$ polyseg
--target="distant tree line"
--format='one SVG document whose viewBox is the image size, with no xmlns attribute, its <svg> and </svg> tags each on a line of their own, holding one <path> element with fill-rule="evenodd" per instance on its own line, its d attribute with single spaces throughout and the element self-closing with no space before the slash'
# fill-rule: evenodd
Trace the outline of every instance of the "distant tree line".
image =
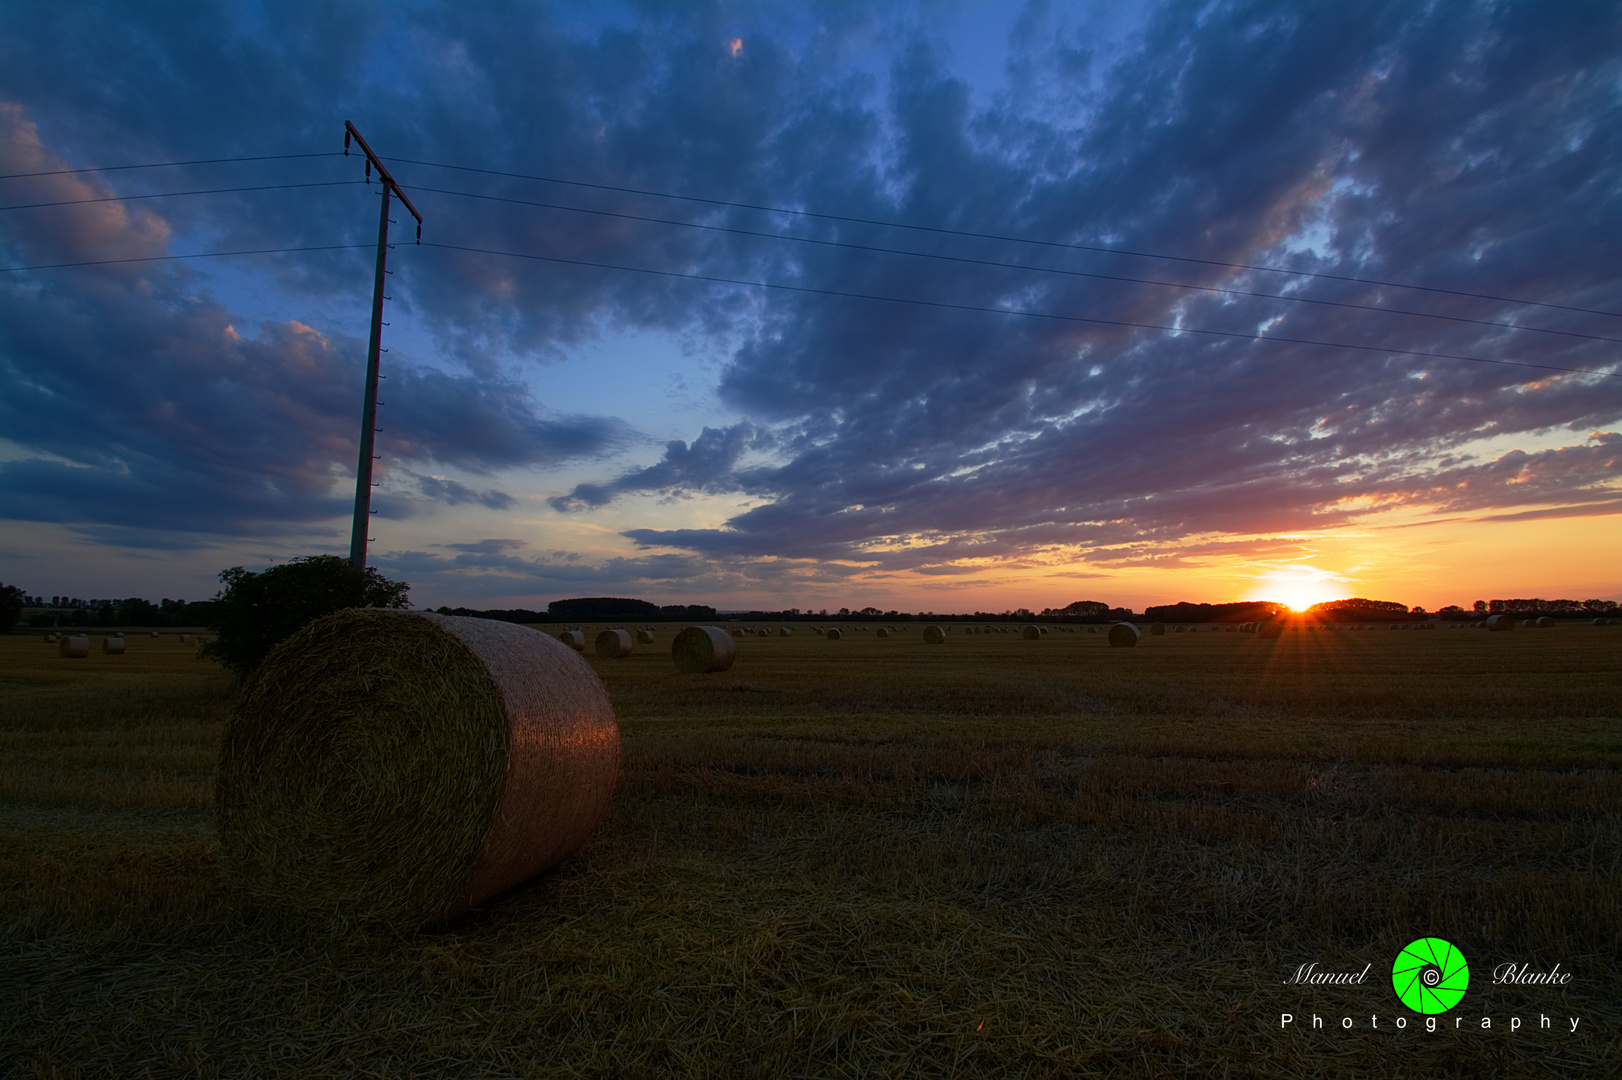
<svg viewBox="0 0 1622 1080">
<path fill-rule="evenodd" d="M 85 599 L 62 597 L 25 597 L 17 609 L 23 623 L 31 629 L 47 629 L 55 627 L 90 628 L 132 627 L 155 628 L 210 625 L 214 610 L 213 601 L 189 602 L 165 598 L 156 604 L 143 598 L 133 597 L 120 600 Z M 0 612 L 0 632 L 6 632 L 20 620 L 13 618 L 8 626 L 4 614 Z"/>
</svg>

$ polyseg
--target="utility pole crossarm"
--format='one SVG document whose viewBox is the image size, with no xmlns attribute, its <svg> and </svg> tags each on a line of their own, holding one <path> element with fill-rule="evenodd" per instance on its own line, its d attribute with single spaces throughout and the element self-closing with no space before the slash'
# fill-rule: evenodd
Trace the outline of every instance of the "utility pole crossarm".
<svg viewBox="0 0 1622 1080">
<path fill-rule="evenodd" d="M 345 155 L 347 156 L 351 137 L 358 144 L 368 160 L 369 166 L 376 169 L 386 190 L 392 189 L 393 194 L 398 197 L 417 221 L 417 239 L 420 244 L 423 218 L 397 183 L 384 165 L 350 121 L 346 120 Z"/>
</svg>

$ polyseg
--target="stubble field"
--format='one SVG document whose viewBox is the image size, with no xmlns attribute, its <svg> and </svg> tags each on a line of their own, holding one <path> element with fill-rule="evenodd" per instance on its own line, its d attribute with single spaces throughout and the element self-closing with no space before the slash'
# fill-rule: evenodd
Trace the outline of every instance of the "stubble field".
<svg viewBox="0 0 1622 1080">
<path fill-rule="evenodd" d="M 670 626 L 626 660 L 590 661 L 606 682 L 622 727 L 623 772 L 608 820 L 580 855 L 435 933 L 409 936 L 311 926 L 252 905 L 218 877 L 210 814 L 213 769 L 233 683 L 174 637 L 130 637 L 126 656 L 63 660 L 37 636 L 0 638 L 0 1074 L 26 1076 L 1012 1076 L 1605 1075 L 1618 1069 L 1622 881 L 1622 628 L 1574 626 L 1499 635 L 1477 631 L 1292 633 L 1276 641 L 1207 631 L 1146 638 L 1137 650 L 1108 649 L 1101 634 L 964 635 L 926 646 L 916 625 L 887 641 L 859 629 L 831 642 L 800 626 L 792 637 L 745 637 L 730 672 L 680 677 L 669 661 Z M 1470 991 L 1432 1033 L 1390 989 L 1391 962 L 1411 939 L 1451 940 L 1471 962 Z M 1492 968 L 1510 962 L 1573 973 L 1565 986 L 1493 985 Z M 1303 963 L 1371 974 L 1362 986 L 1287 985 Z"/>
</svg>

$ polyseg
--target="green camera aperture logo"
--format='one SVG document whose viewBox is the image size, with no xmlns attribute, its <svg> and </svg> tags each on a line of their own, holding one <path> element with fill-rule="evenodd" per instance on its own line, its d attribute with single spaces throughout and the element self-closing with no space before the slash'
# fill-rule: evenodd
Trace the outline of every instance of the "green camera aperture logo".
<svg viewBox="0 0 1622 1080">
<path fill-rule="evenodd" d="M 1469 984 L 1469 968 L 1463 955 L 1456 947 L 1442 938 L 1419 938 L 1406 946 L 1395 960 L 1392 972 L 1393 987 L 1402 1004 L 1417 1013 L 1428 1015 L 1443 1013 L 1451 1009 L 1461 1001 Z"/>
</svg>

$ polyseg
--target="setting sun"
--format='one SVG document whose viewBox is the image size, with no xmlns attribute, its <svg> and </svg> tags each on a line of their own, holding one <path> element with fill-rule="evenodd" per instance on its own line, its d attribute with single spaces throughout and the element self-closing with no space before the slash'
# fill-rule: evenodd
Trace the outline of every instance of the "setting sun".
<svg viewBox="0 0 1622 1080">
<path fill-rule="evenodd" d="M 1310 567 L 1300 567 L 1269 572 L 1259 578 L 1252 598 L 1278 601 L 1284 603 L 1293 611 L 1303 611 L 1318 603 L 1342 598 L 1348 595 L 1346 579 L 1340 575 Z"/>
</svg>

